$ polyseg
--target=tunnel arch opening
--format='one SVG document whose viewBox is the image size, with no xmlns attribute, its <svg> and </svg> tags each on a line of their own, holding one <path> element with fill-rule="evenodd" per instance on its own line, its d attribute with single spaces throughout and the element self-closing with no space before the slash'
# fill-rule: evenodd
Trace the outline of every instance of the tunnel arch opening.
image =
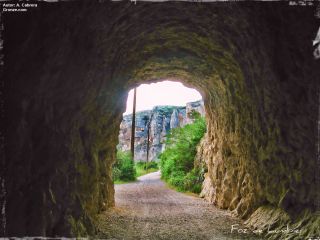
<svg viewBox="0 0 320 240">
<path fill-rule="evenodd" d="M 188 141 L 188 147 L 184 151 L 181 149 L 176 149 L 176 153 L 189 152 L 193 146 L 193 157 L 180 155 L 179 159 L 185 159 L 183 165 L 181 160 L 180 169 L 184 169 L 185 175 L 194 168 L 194 160 L 196 156 L 196 148 L 206 130 L 205 123 L 205 113 L 204 104 L 201 94 L 196 90 L 192 88 L 188 88 L 179 81 L 172 81 L 164 80 L 149 84 L 142 84 L 136 88 L 136 106 L 135 119 L 134 124 L 132 111 L 134 102 L 134 89 L 130 90 L 127 102 L 127 107 L 120 126 L 119 139 L 119 143 L 117 146 L 117 156 L 115 165 L 113 167 L 114 180 L 118 181 L 132 180 L 127 178 L 127 175 L 121 172 L 122 167 L 129 160 L 127 154 L 132 151 L 132 143 L 134 146 L 134 155 L 130 161 L 134 162 L 132 168 L 136 170 L 137 177 L 149 172 L 149 168 L 154 171 L 160 168 L 160 155 L 166 152 L 168 140 L 168 136 L 176 136 L 176 141 L 180 142 L 180 146 L 186 146 L 181 144 L 182 141 Z M 173 135 L 174 129 L 180 128 L 180 134 L 184 133 L 186 138 L 188 136 L 184 126 L 190 124 L 197 124 L 192 131 L 188 130 L 192 137 L 182 139 L 182 134 L 179 138 L 177 134 Z M 131 136 L 133 123 L 135 126 L 135 136 Z M 198 129 L 202 125 L 200 133 Z M 134 137 L 134 143 L 130 140 Z M 131 168 L 126 171 L 131 172 Z M 186 127 L 191 129 L 191 126 Z"/>
<path fill-rule="evenodd" d="M 283 216 L 296 205 L 302 210 L 314 208 L 313 200 L 318 190 L 314 182 L 314 128 L 316 121 L 317 92 L 319 69 L 310 57 L 309 39 L 315 28 L 312 10 L 289 8 L 280 4 L 275 12 L 273 5 L 253 6 L 229 4 L 218 5 L 214 4 L 191 6 L 184 3 L 154 4 L 144 3 L 132 8 L 127 4 L 78 5 L 74 8 L 44 7 L 35 13 L 22 16 L 5 15 L 5 78 L 8 82 L 5 101 L 12 105 L 7 112 L 8 134 L 5 160 L 7 195 L 6 215 L 8 235 L 46 235 L 61 234 L 66 236 L 93 232 L 92 219 L 100 211 L 114 204 L 113 187 L 111 177 L 111 166 L 114 160 L 119 127 L 124 110 L 127 90 L 140 84 L 161 79 L 180 79 L 198 89 L 204 97 L 208 126 L 205 144 L 208 173 L 205 182 L 205 197 L 219 207 L 232 210 L 240 216 L 246 218 L 264 204 L 272 207 L 260 209 L 256 217 L 261 220 L 275 209 L 280 209 Z M 34 201 L 39 203 L 39 207 L 28 209 Z"/>
</svg>

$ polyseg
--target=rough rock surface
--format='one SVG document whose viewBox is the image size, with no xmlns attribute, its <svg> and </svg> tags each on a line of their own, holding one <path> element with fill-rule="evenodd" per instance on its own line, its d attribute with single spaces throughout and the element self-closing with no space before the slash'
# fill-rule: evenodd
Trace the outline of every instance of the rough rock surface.
<svg viewBox="0 0 320 240">
<path fill-rule="evenodd" d="M 199 112 L 201 116 L 205 116 L 203 101 L 198 101 L 194 102 L 186 103 L 186 107 L 164 106 L 157 106 L 150 110 L 138 112 L 136 114 L 136 124 L 134 161 L 146 161 L 147 156 L 148 127 L 150 123 L 150 134 L 149 161 L 158 159 L 159 154 L 164 150 L 165 144 L 166 136 L 171 129 L 184 126 L 193 122 L 193 118 L 190 118 L 190 114 L 194 111 Z M 119 141 L 117 148 L 123 151 L 130 151 L 131 128 L 132 120 L 132 114 L 124 115 L 120 126 Z"/>
<path fill-rule="evenodd" d="M 206 176 L 209 190 L 202 192 L 221 208 L 229 208 L 241 217 L 248 218 L 261 206 L 269 206 L 273 209 L 281 208 L 294 221 L 299 222 L 299 213 L 317 210 L 315 201 L 320 188 L 315 181 L 318 170 L 316 162 L 317 147 L 318 93 L 320 71 L 319 62 L 313 58 L 312 40 L 315 36 L 319 26 L 314 17 L 316 6 L 289 6 L 287 2 L 253 2 L 201 3 L 171 2 L 157 3 L 103 2 L 82 1 L 78 2 L 39 3 L 37 8 L 31 9 L 26 13 L 4 14 L 4 78 L 5 131 L 5 168 L 6 208 L 4 217 L 6 221 L 5 236 L 83 236 L 95 232 L 92 223 L 95 216 L 109 205 L 114 205 L 114 189 L 111 177 L 111 167 L 114 161 L 120 126 L 128 90 L 141 84 L 165 79 L 179 81 L 198 90 L 202 94 L 205 106 L 208 129 L 206 137 L 205 156 L 208 172 Z M 272 215 L 272 211 L 263 211 L 257 215 L 261 220 Z"/>
</svg>

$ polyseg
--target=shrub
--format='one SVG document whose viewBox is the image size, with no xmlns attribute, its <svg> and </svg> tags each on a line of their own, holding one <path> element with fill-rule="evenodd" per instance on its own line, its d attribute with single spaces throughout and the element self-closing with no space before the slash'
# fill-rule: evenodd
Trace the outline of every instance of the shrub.
<svg viewBox="0 0 320 240">
<path fill-rule="evenodd" d="M 176 171 L 178 172 L 173 172 L 168 180 L 168 183 L 173 186 L 174 186 L 180 191 L 185 191 L 186 189 L 184 187 L 184 183 L 185 173 L 181 171 Z"/>
<path fill-rule="evenodd" d="M 157 162 L 153 161 L 149 161 L 151 162 L 137 162 L 135 166 L 136 168 L 137 177 L 153 172 L 158 171 L 158 166 Z"/>
<path fill-rule="evenodd" d="M 123 152 L 118 150 L 115 164 L 113 166 L 113 180 L 116 181 L 116 180 L 129 181 L 135 180 L 136 176 L 136 172 L 133 160 L 130 152 Z"/>
<path fill-rule="evenodd" d="M 188 173 L 187 174 L 184 179 L 184 189 L 195 193 L 200 193 L 201 191 L 202 182 L 204 181 L 204 175 L 202 171 L 198 168 L 194 168 Z"/>
<path fill-rule="evenodd" d="M 197 193 L 201 192 L 201 186 L 203 179 L 203 172 L 199 169 L 194 169 L 194 160 L 196 153 L 196 148 L 204 134 L 206 130 L 206 125 L 205 120 L 196 113 L 192 113 L 191 116 L 195 119 L 194 123 L 185 126 L 181 128 L 172 129 L 168 135 L 167 138 L 165 151 L 160 156 L 160 165 L 162 177 L 167 182 L 181 191 L 191 191 Z"/>
<path fill-rule="evenodd" d="M 147 163 L 147 169 L 153 169 L 151 168 L 158 169 L 158 163 L 154 161 L 151 161 Z"/>
<path fill-rule="evenodd" d="M 147 163 L 142 161 L 141 162 L 137 162 L 136 165 L 137 168 L 142 168 L 147 170 L 150 169 L 158 169 L 158 163 L 154 161 L 147 162 Z"/>
<path fill-rule="evenodd" d="M 121 175 L 121 171 L 118 167 L 114 166 L 113 165 L 112 172 L 112 176 L 114 181 L 119 180 L 120 180 Z"/>
</svg>

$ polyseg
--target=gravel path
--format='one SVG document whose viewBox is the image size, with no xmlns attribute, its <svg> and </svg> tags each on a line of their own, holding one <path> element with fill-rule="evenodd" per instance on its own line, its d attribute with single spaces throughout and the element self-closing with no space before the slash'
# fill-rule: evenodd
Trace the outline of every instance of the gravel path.
<svg viewBox="0 0 320 240">
<path fill-rule="evenodd" d="M 229 212 L 217 208 L 200 198 L 180 193 L 168 188 L 160 179 L 160 172 L 156 172 L 140 177 L 137 182 L 127 184 L 115 185 L 115 195 L 116 207 L 104 213 L 99 216 L 99 233 L 97 237 L 107 239 L 132 239 L 136 240 L 140 239 L 149 240 L 157 239 L 174 240 L 213 240 L 236 239 L 263 239 L 255 235 L 235 232 L 231 233 L 231 225 L 235 224 L 239 224 L 238 228 L 245 228 L 239 219 L 231 217 Z"/>
</svg>

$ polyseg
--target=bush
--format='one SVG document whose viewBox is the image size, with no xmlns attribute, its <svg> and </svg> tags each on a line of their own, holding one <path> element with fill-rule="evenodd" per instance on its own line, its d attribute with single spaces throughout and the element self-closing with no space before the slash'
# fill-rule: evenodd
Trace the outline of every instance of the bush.
<svg viewBox="0 0 320 240">
<path fill-rule="evenodd" d="M 126 181 L 132 181 L 136 179 L 136 172 L 133 160 L 130 152 L 123 152 L 118 150 L 115 164 L 113 166 L 113 180 L 115 181 L 119 180 Z"/>
<path fill-rule="evenodd" d="M 136 168 L 137 177 L 144 175 L 149 173 L 158 171 L 158 163 L 154 161 L 149 161 L 151 162 L 137 162 L 135 166 Z"/>
<path fill-rule="evenodd" d="M 147 163 L 142 161 L 141 162 L 137 162 L 136 165 L 137 168 L 142 168 L 146 170 L 151 169 L 158 169 L 158 163 L 154 161 L 147 162 Z"/>
<path fill-rule="evenodd" d="M 121 174 L 121 170 L 117 167 L 113 166 L 112 171 L 113 180 L 116 181 L 116 180 L 120 180 Z"/>
<path fill-rule="evenodd" d="M 188 173 L 187 174 L 184 179 L 184 189 L 195 193 L 200 193 L 201 191 L 202 182 L 204 181 L 204 175 L 202 171 L 198 168 L 194 168 Z"/>
<path fill-rule="evenodd" d="M 151 161 L 147 163 L 147 169 L 153 169 L 151 168 L 158 169 L 158 163 L 154 161 Z"/>
<path fill-rule="evenodd" d="M 173 186 L 174 186 L 180 191 L 184 191 L 186 190 L 184 186 L 184 183 L 185 173 L 181 171 L 176 171 L 178 172 L 173 172 L 168 180 L 168 183 Z"/>
<path fill-rule="evenodd" d="M 182 191 L 191 191 L 197 193 L 201 192 L 201 185 L 203 181 L 203 172 L 199 169 L 194 169 L 194 160 L 196 153 L 196 148 L 204 134 L 206 130 L 206 124 L 204 118 L 200 117 L 199 114 L 194 113 L 190 116 L 195 119 L 194 123 L 185 126 L 181 128 L 172 129 L 168 135 L 167 138 L 165 151 L 160 156 L 160 165 L 162 177 L 165 180 L 171 185 Z"/>
</svg>

